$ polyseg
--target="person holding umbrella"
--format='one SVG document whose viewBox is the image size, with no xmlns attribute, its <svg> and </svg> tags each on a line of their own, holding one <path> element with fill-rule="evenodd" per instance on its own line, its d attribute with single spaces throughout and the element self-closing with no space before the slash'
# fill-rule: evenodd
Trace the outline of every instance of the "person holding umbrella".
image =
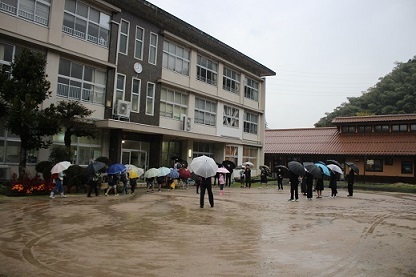
<svg viewBox="0 0 416 277">
<path fill-rule="evenodd" d="M 51 192 L 49 198 L 51 198 L 52 199 L 56 197 L 54 196 L 58 191 L 62 192 L 60 194 L 62 198 L 65 198 L 67 196 L 65 195 L 64 194 L 63 179 L 65 175 L 63 172 L 64 171 L 62 171 L 57 174 L 56 178 L 54 178 L 55 187 L 54 188 Z"/>
<path fill-rule="evenodd" d="M 88 174 L 88 181 L 87 181 L 89 189 L 88 190 L 87 197 L 91 197 L 91 194 L 93 190 L 95 194 L 97 197 L 98 195 L 98 184 L 99 174 L 98 172 L 94 172 L 90 171 Z"/>
<path fill-rule="evenodd" d="M 119 181 L 119 177 L 118 174 L 112 174 L 107 176 L 109 177 L 108 181 L 108 186 L 107 190 L 105 194 L 105 196 L 108 196 L 109 191 L 112 189 L 114 190 L 114 195 L 117 196 L 118 196 L 117 190 L 117 186 Z"/>
<path fill-rule="evenodd" d="M 251 188 L 251 170 L 249 166 L 250 165 L 246 165 L 244 172 L 245 180 L 245 187 Z"/>
<path fill-rule="evenodd" d="M 336 198 L 337 192 L 337 185 L 338 173 L 331 171 L 330 182 L 329 181 L 329 186 L 331 189 L 331 194 L 330 198 Z"/>
<path fill-rule="evenodd" d="M 281 190 L 279 189 L 283 190 L 283 176 L 280 168 L 279 167 L 277 174 L 277 178 L 278 190 Z"/>
<path fill-rule="evenodd" d="M 306 172 L 304 178 L 305 178 L 306 188 L 306 195 L 308 200 L 312 200 L 313 198 L 313 175 L 308 172 Z"/>
<path fill-rule="evenodd" d="M 259 168 L 261 169 L 261 173 L 260 174 L 261 178 L 260 182 L 259 189 L 261 189 L 263 182 L 266 186 L 266 189 L 268 189 L 268 182 L 267 178 L 268 172 L 267 168 L 263 167 Z"/>
<path fill-rule="evenodd" d="M 351 168 L 347 176 L 348 190 L 348 195 L 346 196 L 351 197 L 353 196 L 353 187 L 355 180 L 355 173 L 353 169 Z"/>
<path fill-rule="evenodd" d="M 298 202 L 298 191 L 299 179 L 299 175 L 296 174 L 291 171 L 290 174 L 289 180 L 290 186 L 290 197 L 289 201 L 296 202 Z"/>
</svg>

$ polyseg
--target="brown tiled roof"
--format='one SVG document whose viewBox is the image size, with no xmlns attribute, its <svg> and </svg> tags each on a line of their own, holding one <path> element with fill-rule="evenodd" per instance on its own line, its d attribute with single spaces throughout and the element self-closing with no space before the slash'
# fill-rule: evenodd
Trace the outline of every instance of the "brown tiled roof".
<svg viewBox="0 0 416 277">
<path fill-rule="evenodd" d="M 386 122 L 390 122 L 401 121 L 399 122 L 408 121 L 415 121 L 416 123 L 416 114 L 398 114 L 396 115 L 380 115 L 364 116 L 342 117 L 337 117 L 332 120 L 333 125 L 334 124 L 351 123 L 369 123 L 378 122 L 382 123 Z"/>
<path fill-rule="evenodd" d="M 382 133 L 360 134 L 344 134 L 340 135 L 336 127 L 330 127 L 328 128 L 283 129 L 277 130 L 266 130 L 265 135 L 265 145 L 264 150 L 265 154 L 271 153 L 278 154 L 299 154 L 358 155 L 390 155 L 399 156 L 416 155 L 416 133 Z"/>
</svg>

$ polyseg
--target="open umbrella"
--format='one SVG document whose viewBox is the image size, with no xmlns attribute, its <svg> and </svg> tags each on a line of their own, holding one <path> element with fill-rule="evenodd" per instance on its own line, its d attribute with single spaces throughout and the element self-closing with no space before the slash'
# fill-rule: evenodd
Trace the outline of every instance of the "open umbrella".
<svg viewBox="0 0 416 277">
<path fill-rule="evenodd" d="M 326 163 L 327 165 L 332 164 L 336 165 L 340 168 L 342 168 L 342 166 L 338 161 L 334 160 L 327 160 Z"/>
<path fill-rule="evenodd" d="M 315 178 L 319 178 L 319 179 L 323 178 L 323 171 L 317 165 L 312 162 L 304 162 L 304 166 L 309 173 Z"/>
<path fill-rule="evenodd" d="M 193 159 L 190 165 L 191 168 L 194 173 L 202 177 L 207 178 L 215 175 L 217 170 L 218 170 L 218 167 L 215 161 L 211 158 L 204 155 L 203 155 Z"/>
<path fill-rule="evenodd" d="M 105 168 L 106 166 L 106 164 L 102 162 L 96 161 L 94 161 L 90 163 L 87 167 L 88 172 L 91 173 L 95 173 Z"/>
<path fill-rule="evenodd" d="M 169 174 L 170 172 L 170 168 L 166 167 L 159 167 L 158 170 L 159 168 L 159 172 L 158 176 L 165 176 Z"/>
<path fill-rule="evenodd" d="M 170 168 L 170 171 L 167 176 L 173 179 L 176 179 L 180 177 L 180 175 L 179 171 L 173 168 Z"/>
<path fill-rule="evenodd" d="M 241 165 L 239 165 L 234 169 L 239 170 L 243 169 L 245 168 Z"/>
<path fill-rule="evenodd" d="M 179 175 L 181 179 L 186 179 L 191 178 L 191 172 L 186 168 L 180 168 L 179 171 Z"/>
<path fill-rule="evenodd" d="M 235 169 L 236 167 L 235 163 L 229 160 L 224 160 L 222 163 L 223 166 L 229 170 L 231 169 Z"/>
<path fill-rule="evenodd" d="M 328 164 L 327 167 L 332 171 L 336 173 L 342 174 L 343 173 L 342 169 L 338 166 L 334 164 Z"/>
<path fill-rule="evenodd" d="M 144 175 L 145 178 L 150 178 L 157 177 L 159 173 L 159 169 L 157 168 L 151 168 L 145 172 Z"/>
<path fill-rule="evenodd" d="M 293 173 L 300 176 L 304 176 L 305 172 L 305 168 L 300 162 L 296 161 L 290 161 L 288 164 L 288 169 Z"/>
<path fill-rule="evenodd" d="M 224 174 L 229 173 L 230 173 L 229 170 L 228 170 L 224 167 L 220 167 L 222 168 L 217 168 L 219 169 L 215 172 L 220 173 L 226 173 Z"/>
<path fill-rule="evenodd" d="M 252 162 L 248 161 L 247 161 L 243 163 L 243 166 L 246 166 L 247 168 L 247 166 L 251 168 L 255 166 L 254 165 Z"/>
<path fill-rule="evenodd" d="M 131 164 L 126 164 L 126 170 L 129 174 L 129 178 L 132 179 L 137 178 L 144 174 L 144 170 L 143 169 Z"/>
<path fill-rule="evenodd" d="M 329 169 L 324 163 L 318 162 L 314 164 L 319 167 L 320 167 L 322 171 L 326 176 L 330 176 L 331 174 Z"/>
<path fill-rule="evenodd" d="M 61 161 L 63 162 L 59 162 L 53 166 L 51 170 L 51 174 L 58 174 L 68 169 L 71 165 L 72 164 L 68 161 Z"/>
<path fill-rule="evenodd" d="M 119 174 L 126 171 L 126 167 L 125 165 L 116 163 L 116 164 L 111 165 L 107 170 L 107 174 L 112 175 Z"/>
<path fill-rule="evenodd" d="M 270 166 L 269 168 L 267 165 L 263 165 L 259 167 L 259 169 L 263 169 L 267 171 L 267 172 L 271 172 Z"/>
<path fill-rule="evenodd" d="M 359 169 L 354 163 L 350 162 L 346 162 L 347 165 L 357 174 L 359 174 Z"/>
</svg>

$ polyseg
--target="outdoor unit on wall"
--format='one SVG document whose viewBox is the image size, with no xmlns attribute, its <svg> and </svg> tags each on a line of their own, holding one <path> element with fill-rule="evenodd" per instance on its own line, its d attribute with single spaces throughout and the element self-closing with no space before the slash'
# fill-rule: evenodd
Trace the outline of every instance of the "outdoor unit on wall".
<svg viewBox="0 0 416 277">
<path fill-rule="evenodd" d="M 130 102 L 126 101 L 119 100 L 117 101 L 116 110 L 116 115 L 120 117 L 130 118 Z"/>
<path fill-rule="evenodd" d="M 185 131 L 189 131 L 191 130 L 192 118 L 185 115 L 186 114 L 181 114 L 182 124 L 182 129 Z"/>
</svg>

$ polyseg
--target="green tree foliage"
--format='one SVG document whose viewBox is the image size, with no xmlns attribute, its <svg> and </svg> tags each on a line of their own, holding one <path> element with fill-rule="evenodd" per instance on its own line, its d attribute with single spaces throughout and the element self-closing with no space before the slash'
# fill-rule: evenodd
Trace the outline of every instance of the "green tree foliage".
<svg viewBox="0 0 416 277">
<path fill-rule="evenodd" d="M 57 114 L 57 117 L 59 121 L 61 126 L 65 128 L 64 138 L 64 142 L 67 149 L 68 153 L 71 153 L 71 136 L 95 138 L 97 133 L 97 129 L 95 123 L 91 120 L 86 119 L 94 112 L 84 107 L 80 102 L 76 101 L 60 101 L 57 106 L 53 106 Z"/>
<path fill-rule="evenodd" d="M 50 108 L 42 109 L 40 105 L 50 96 L 50 84 L 46 79 L 45 69 L 46 61 L 43 55 L 37 52 L 24 48 L 20 54 L 15 56 L 15 60 L 11 65 L 11 77 L 4 67 L 1 72 L 0 83 L 0 101 L 3 105 L 5 112 L 2 118 L 5 123 L 5 127 L 12 133 L 20 137 L 19 178 L 23 178 L 26 170 L 27 154 L 29 150 L 37 150 L 41 148 L 47 148 L 52 142 L 46 138 L 57 133 L 59 129 L 59 125 Z"/>
<path fill-rule="evenodd" d="M 331 113 L 325 113 L 326 116 L 320 119 L 314 126 L 319 127 L 332 126 L 332 121 L 335 117 L 350 116 L 375 115 L 400 114 L 409 114 L 416 113 L 416 56 L 405 63 L 397 63 L 393 71 L 384 77 L 379 79 L 379 81 L 375 86 L 370 88 L 359 97 L 353 97 L 347 98 L 348 102 L 343 103 Z"/>
</svg>

